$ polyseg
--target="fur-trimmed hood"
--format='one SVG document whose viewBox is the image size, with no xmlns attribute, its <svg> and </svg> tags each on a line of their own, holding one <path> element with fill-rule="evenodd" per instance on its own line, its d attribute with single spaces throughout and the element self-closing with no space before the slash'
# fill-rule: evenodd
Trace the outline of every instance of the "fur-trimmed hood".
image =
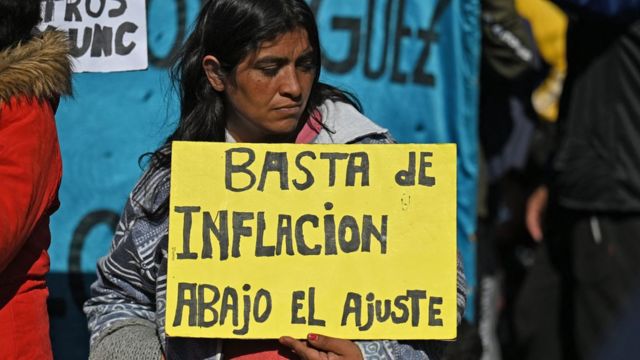
<svg viewBox="0 0 640 360">
<path fill-rule="evenodd" d="M 28 41 L 0 52 L 0 102 L 9 102 L 11 98 L 18 95 L 42 99 L 71 94 L 71 64 L 69 56 L 69 42 L 65 33 L 58 31 L 46 31 Z"/>
</svg>

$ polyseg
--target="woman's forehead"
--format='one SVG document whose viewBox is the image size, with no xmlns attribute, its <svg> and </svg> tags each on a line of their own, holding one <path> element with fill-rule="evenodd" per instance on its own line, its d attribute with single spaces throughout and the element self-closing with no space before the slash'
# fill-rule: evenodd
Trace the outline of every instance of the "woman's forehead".
<svg viewBox="0 0 640 360">
<path fill-rule="evenodd" d="M 313 50 L 313 48 L 309 41 L 306 30 L 302 28 L 295 28 L 297 29 L 277 35 L 274 39 L 265 41 L 259 44 L 258 49 L 249 53 L 241 63 L 253 63 L 265 57 L 288 58 L 295 59 L 301 55 Z"/>
<path fill-rule="evenodd" d="M 291 49 L 300 48 L 304 50 L 309 47 L 311 47 L 307 32 L 304 28 L 299 27 L 289 31 L 278 35 L 273 39 L 264 41 L 259 44 L 258 48 L 255 52 L 257 53 L 274 51 L 281 51 L 287 49 Z"/>
</svg>

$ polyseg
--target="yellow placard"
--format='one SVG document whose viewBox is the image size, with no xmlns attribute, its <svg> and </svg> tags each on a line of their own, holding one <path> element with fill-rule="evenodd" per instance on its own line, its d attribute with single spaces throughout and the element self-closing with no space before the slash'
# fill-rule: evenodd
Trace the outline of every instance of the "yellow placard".
<svg viewBox="0 0 640 360">
<path fill-rule="evenodd" d="M 214 338 L 277 338 L 284 335 L 302 337 L 311 332 L 349 339 L 452 339 L 456 337 L 456 147 L 452 144 L 342 145 L 244 144 L 173 142 L 172 159 L 166 312 L 166 331 L 169 336 Z"/>
</svg>

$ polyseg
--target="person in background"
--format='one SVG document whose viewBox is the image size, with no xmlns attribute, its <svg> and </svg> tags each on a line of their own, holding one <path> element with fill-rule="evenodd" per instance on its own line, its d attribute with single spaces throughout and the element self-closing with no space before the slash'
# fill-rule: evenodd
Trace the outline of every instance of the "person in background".
<svg viewBox="0 0 640 360">
<path fill-rule="evenodd" d="M 49 270 L 49 258 L 47 252 L 50 242 L 49 219 L 59 205 L 57 195 L 61 178 L 62 166 L 54 116 L 60 95 L 71 94 L 71 68 L 67 38 L 63 33 L 55 31 L 40 33 L 34 28 L 40 23 L 40 0 L 0 0 L 0 359 L 51 359 L 52 355 L 46 302 L 48 293 L 45 277 Z"/>
<path fill-rule="evenodd" d="M 446 341 L 353 341 L 312 334 L 304 342 L 284 336 L 278 340 L 248 341 L 238 340 L 170 338 L 164 332 L 167 264 L 168 209 L 172 140 L 268 143 L 338 143 L 380 144 L 393 142 L 389 133 L 362 115 L 352 97 L 334 87 L 319 82 L 321 51 L 314 14 L 304 0 L 209 0 L 204 3 L 192 33 L 188 38 L 173 69 L 173 76 L 179 91 L 181 113 L 177 129 L 151 157 L 149 167 L 132 192 L 117 229 L 110 252 L 98 262 L 98 280 L 92 285 L 91 296 L 84 306 L 91 335 L 91 359 L 159 359 L 165 356 L 169 359 L 187 358 L 192 359 L 278 359 L 282 358 L 333 359 L 436 359 L 442 355 Z M 458 320 L 460 322 L 465 303 L 464 275 L 458 267 Z"/>
<path fill-rule="evenodd" d="M 550 259 L 562 282 L 562 305 L 561 309 L 564 356 L 568 359 L 590 359 L 595 357 L 599 350 L 612 334 L 612 329 L 620 322 L 633 297 L 640 289 L 640 168 L 640 38 L 640 1 L 594 0 L 556 0 L 570 16 L 567 37 L 567 74 L 560 105 L 558 125 L 558 144 L 552 160 L 549 183 L 535 191 L 528 202 L 527 225 L 533 239 L 546 241 Z"/>
<path fill-rule="evenodd" d="M 484 347 L 481 360 L 518 359 L 558 359 L 561 354 L 558 329 L 559 279 L 550 267 L 544 244 L 532 240 L 525 225 L 526 198 L 540 184 L 549 152 L 552 147 L 562 85 L 566 74 L 565 47 L 567 15 L 550 0 L 482 0 L 482 24 L 483 38 L 479 124 L 480 143 L 482 151 L 479 182 L 481 191 L 479 196 L 478 239 L 478 326 Z"/>
</svg>

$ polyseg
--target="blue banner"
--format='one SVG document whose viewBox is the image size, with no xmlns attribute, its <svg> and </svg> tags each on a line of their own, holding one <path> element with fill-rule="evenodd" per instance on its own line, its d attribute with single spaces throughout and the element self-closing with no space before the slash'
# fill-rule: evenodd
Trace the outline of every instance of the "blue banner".
<svg viewBox="0 0 640 360">
<path fill-rule="evenodd" d="M 322 80 L 355 93 L 362 102 L 366 115 L 389 129 L 400 143 L 434 143 L 453 142 L 458 144 L 458 242 L 470 286 L 475 282 L 475 249 L 472 239 L 475 231 L 477 156 L 477 103 L 480 36 L 479 25 L 479 0 L 308 0 L 317 15 L 324 51 Z M 86 323 L 81 307 L 95 278 L 95 266 L 98 258 L 106 254 L 121 210 L 132 187 L 142 171 L 138 163 L 139 156 L 156 149 L 171 131 L 177 119 L 177 104 L 168 79 L 169 60 L 186 36 L 200 6 L 200 0 L 147 0 L 149 57 L 150 67 L 148 71 L 102 74 L 77 74 L 74 78 L 74 97 L 63 101 L 56 116 L 64 164 L 64 174 L 60 192 L 61 208 L 52 219 L 53 240 L 50 250 L 52 266 L 49 278 L 50 294 L 51 333 L 56 357 L 64 359 L 86 359 L 88 350 Z M 467 317 L 473 316 L 473 309 L 468 307 Z"/>
</svg>

